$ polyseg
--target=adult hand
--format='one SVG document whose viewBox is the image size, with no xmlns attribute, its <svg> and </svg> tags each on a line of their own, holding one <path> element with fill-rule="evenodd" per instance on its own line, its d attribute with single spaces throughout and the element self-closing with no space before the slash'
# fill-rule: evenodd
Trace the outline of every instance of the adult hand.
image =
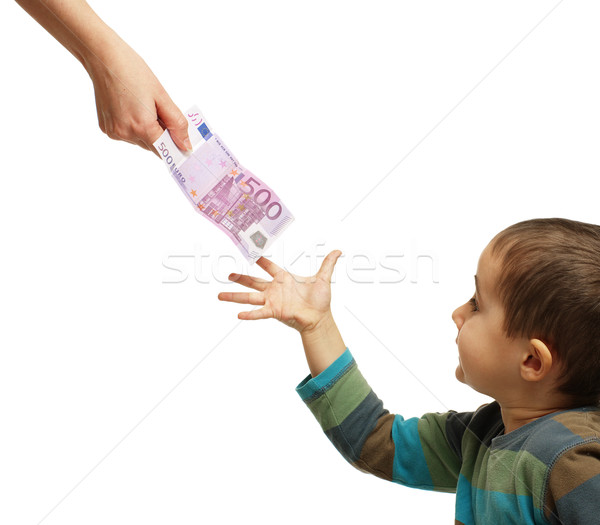
<svg viewBox="0 0 600 525">
<path fill-rule="evenodd" d="M 157 153 L 152 145 L 162 133 L 164 129 L 168 129 L 176 145 L 182 150 L 191 150 L 192 147 L 187 133 L 188 125 L 186 118 L 173 102 L 163 87 L 142 58 L 125 43 L 121 42 L 117 49 L 110 51 L 110 61 L 101 62 L 97 59 L 92 59 L 87 69 L 94 86 L 98 120 L 101 130 L 113 139 L 125 141 Z"/>
</svg>

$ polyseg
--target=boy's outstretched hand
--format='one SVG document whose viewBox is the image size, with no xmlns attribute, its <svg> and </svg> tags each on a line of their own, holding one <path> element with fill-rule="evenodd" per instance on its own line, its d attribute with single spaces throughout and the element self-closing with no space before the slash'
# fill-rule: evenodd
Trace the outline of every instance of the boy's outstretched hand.
<svg viewBox="0 0 600 525">
<path fill-rule="evenodd" d="M 274 318 L 299 331 L 301 336 L 311 374 L 315 377 L 337 359 L 346 348 L 332 316 L 330 308 L 331 295 L 330 284 L 334 268 L 341 251 L 335 250 L 326 257 L 316 275 L 311 277 L 301 277 L 293 275 L 263 257 L 258 260 L 257 264 L 274 278 L 270 281 L 246 275 L 230 274 L 229 279 L 257 291 L 253 292 L 224 292 L 219 294 L 218 300 L 260 306 L 263 308 L 238 313 L 238 319 L 251 320 Z"/>
<path fill-rule="evenodd" d="M 257 264 L 274 279 L 270 281 L 246 275 L 231 274 L 228 279 L 257 291 L 255 292 L 223 292 L 218 295 L 219 300 L 244 304 L 263 306 L 259 309 L 238 313 L 238 319 L 251 320 L 274 318 L 299 331 L 314 330 L 330 312 L 331 293 L 330 288 L 331 277 L 337 260 L 342 252 L 336 250 L 330 253 L 324 260 L 317 274 L 311 277 L 301 277 L 289 273 L 264 257 L 258 259 Z"/>
</svg>

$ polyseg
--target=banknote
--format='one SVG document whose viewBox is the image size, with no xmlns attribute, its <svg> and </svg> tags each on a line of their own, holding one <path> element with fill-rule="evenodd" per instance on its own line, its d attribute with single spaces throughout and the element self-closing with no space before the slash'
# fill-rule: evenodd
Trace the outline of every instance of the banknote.
<svg viewBox="0 0 600 525">
<path fill-rule="evenodd" d="M 197 107 L 193 106 L 185 114 L 188 121 L 188 130 L 193 152 L 183 152 L 176 147 L 167 130 L 161 135 L 154 145 L 169 171 L 195 210 L 228 235 L 248 261 L 252 263 L 260 257 L 295 219 L 272 188 L 247 169 L 243 167 L 218 135 L 213 131 Z"/>
</svg>

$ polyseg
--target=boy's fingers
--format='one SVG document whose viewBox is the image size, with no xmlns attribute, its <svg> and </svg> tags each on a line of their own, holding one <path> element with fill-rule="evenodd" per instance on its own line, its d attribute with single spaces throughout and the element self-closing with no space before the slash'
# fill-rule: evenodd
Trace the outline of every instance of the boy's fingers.
<svg viewBox="0 0 600 525">
<path fill-rule="evenodd" d="M 271 310 L 266 308 L 263 308 L 255 310 L 238 313 L 238 318 L 242 320 L 258 320 L 272 318 L 273 316 Z"/>
<path fill-rule="evenodd" d="M 233 273 L 227 278 L 231 281 L 256 290 L 261 291 L 265 291 L 266 287 L 269 282 L 263 279 L 251 276 Z"/>
<path fill-rule="evenodd" d="M 243 304 L 260 305 L 261 306 L 265 304 L 264 295 L 263 293 L 258 293 L 254 292 L 250 293 L 244 292 L 223 292 L 218 295 L 218 299 L 222 301 L 238 303 Z"/>
<path fill-rule="evenodd" d="M 261 256 L 256 262 L 256 264 L 268 273 L 273 277 L 279 272 L 283 270 L 274 263 L 267 259 Z"/>
<path fill-rule="evenodd" d="M 341 253 L 339 250 L 335 250 L 330 252 L 324 260 L 317 274 L 317 276 L 330 281 L 332 276 L 335 265 Z"/>
</svg>

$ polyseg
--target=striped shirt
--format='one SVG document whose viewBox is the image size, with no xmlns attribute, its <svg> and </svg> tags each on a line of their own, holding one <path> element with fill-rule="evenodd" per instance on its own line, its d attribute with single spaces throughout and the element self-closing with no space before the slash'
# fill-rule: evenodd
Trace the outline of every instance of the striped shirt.
<svg viewBox="0 0 600 525">
<path fill-rule="evenodd" d="M 428 490 L 456 493 L 456 522 L 463 525 L 540 524 L 591 525 L 600 523 L 600 408 L 585 407 L 548 414 L 505 435 L 499 406 L 495 401 L 469 413 L 429 413 L 419 418 L 406 419 L 388 412 L 362 376 L 350 352 L 347 348 L 346 352 L 316 378 L 308 377 L 298 385 L 297 391 L 318 421 L 326 435 L 347 461 L 360 470 L 406 486 Z"/>
</svg>

